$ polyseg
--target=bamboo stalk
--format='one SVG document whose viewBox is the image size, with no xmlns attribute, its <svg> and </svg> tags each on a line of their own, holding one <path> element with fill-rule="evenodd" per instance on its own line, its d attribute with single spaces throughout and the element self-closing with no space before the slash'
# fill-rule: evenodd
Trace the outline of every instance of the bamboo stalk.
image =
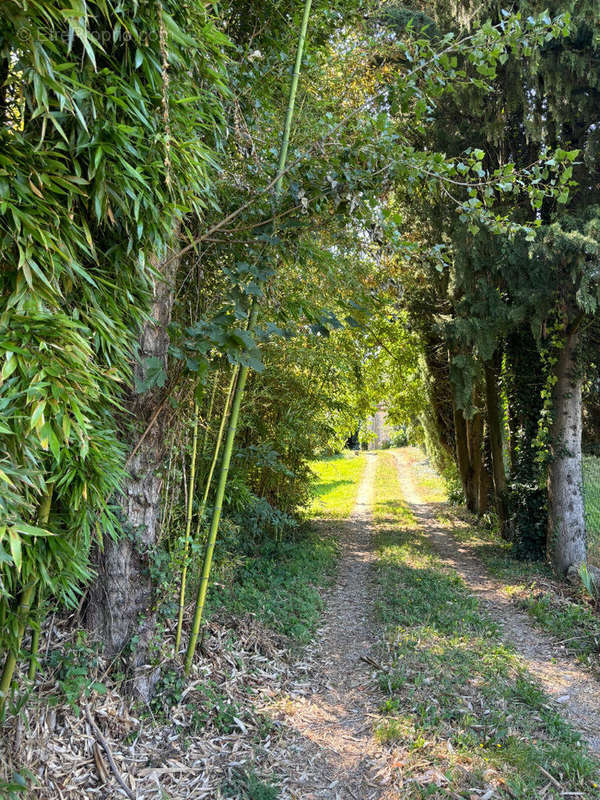
<svg viewBox="0 0 600 800">
<path fill-rule="evenodd" d="M 305 0 L 303 17 L 299 37 L 293 74 L 289 93 L 288 104 L 279 158 L 277 179 L 274 186 L 276 196 L 280 196 L 287 157 L 297 90 L 306 37 L 312 1 L 313 0 Z"/>
<path fill-rule="evenodd" d="M 198 638 L 206 597 L 216 539 L 221 513 L 239 414 L 240 407 L 249 367 L 244 366 L 240 369 L 238 379 L 234 394 L 227 434 L 219 476 L 215 501 L 207 542 L 202 572 L 197 594 L 193 623 L 185 659 L 185 675 L 189 674 Z M 251 317 L 251 323 L 255 317 L 254 308 Z"/>
<path fill-rule="evenodd" d="M 182 443 L 181 450 L 182 481 L 185 507 L 187 508 L 189 494 L 188 490 L 186 470 L 185 457 L 185 451 L 184 446 Z"/>
<path fill-rule="evenodd" d="M 185 599 L 187 575 L 189 543 L 191 531 L 193 502 L 197 455 L 199 415 L 199 405 L 197 400 L 194 401 L 194 415 L 193 438 L 192 453 L 190 467 L 189 487 L 188 496 L 182 570 L 180 585 L 179 606 L 178 620 L 175 643 L 175 655 L 178 652 L 181 639 L 181 636 L 185 606 Z"/>
<path fill-rule="evenodd" d="M 30 652 L 30 657 L 28 673 L 28 677 L 32 682 L 35 678 L 38 664 L 38 656 L 41 625 L 41 616 L 40 612 L 42 599 L 40 590 L 38 589 L 36 596 L 36 608 L 34 614 L 37 619 L 32 628 L 32 638 Z"/>
<path fill-rule="evenodd" d="M 3 712 L 16 666 L 17 658 L 30 614 L 31 607 L 35 593 L 37 581 L 35 579 L 22 590 L 16 612 L 18 624 L 16 642 L 16 646 L 8 651 L 0 680 L 0 714 Z M 50 512 L 53 489 L 52 484 L 48 489 L 39 506 L 37 519 L 40 527 L 47 525 Z"/>
<path fill-rule="evenodd" d="M 235 385 L 239 372 L 239 365 L 235 365 L 227 392 L 224 409 L 222 414 L 219 428 L 216 439 L 214 451 L 205 485 L 204 492 L 197 516 L 196 534 L 196 540 L 198 540 L 211 486 L 214 473 L 216 467 L 230 407 Z"/>
<path fill-rule="evenodd" d="M 220 375 L 220 371 L 217 369 L 214 380 L 206 421 L 206 425 L 204 433 L 202 447 L 201 451 L 203 456 L 206 452 L 207 442 L 210 428 L 210 424 L 212 417 Z"/>
<path fill-rule="evenodd" d="M 239 376 L 235 387 L 229 423 L 211 522 L 209 530 L 201 578 L 197 594 L 193 623 L 185 659 L 185 675 L 190 672 L 198 638 L 206 597 L 216 538 L 222 510 L 223 501 L 242 399 L 248 374 L 248 366 L 239 367 Z M 279 158 L 277 179 L 274 184 L 276 197 L 280 196 L 288 149 L 298 84 L 312 0 L 305 0 L 304 9 L 291 84 Z M 258 305 L 253 297 L 249 318 L 248 329 L 253 331 L 258 317 Z"/>
<path fill-rule="evenodd" d="M 24 634 L 27 623 L 32 602 L 35 592 L 35 582 L 33 582 L 22 591 L 18 607 L 16 612 L 18 621 L 17 636 L 17 645 L 8 651 L 0 681 L 0 713 L 3 711 L 10 688 L 17 661 L 17 657 Z"/>
<path fill-rule="evenodd" d="M 167 517 L 169 506 L 168 502 L 171 476 L 171 471 L 173 455 L 173 448 L 172 443 L 169 447 L 169 459 L 168 463 L 164 493 L 164 503 L 160 526 L 162 532 L 165 530 L 165 524 Z"/>
</svg>

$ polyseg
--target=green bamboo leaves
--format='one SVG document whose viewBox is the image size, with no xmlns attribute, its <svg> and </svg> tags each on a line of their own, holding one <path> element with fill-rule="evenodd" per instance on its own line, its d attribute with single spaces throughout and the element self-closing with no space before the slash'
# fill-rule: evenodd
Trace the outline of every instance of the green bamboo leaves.
<svg viewBox="0 0 600 800">
<path fill-rule="evenodd" d="M 20 649 L 26 627 L 30 620 L 31 609 L 39 583 L 35 575 L 30 575 L 23 584 L 14 616 L 15 626 L 13 639 L 9 644 L 3 670 L 0 676 L 0 715 L 2 714 L 9 692 L 17 661 L 18 654 Z M 43 497 L 38 510 L 38 521 L 41 527 L 47 525 L 51 508 L 54 487 L 50 486 Z M 39 626 L 36 630 L 33 640 L 32 653 L 32 665 L 37 654 L 37 644 L 39 640 Z M 35 674 L 34 667 L 30 667 L 29 675 L 32 679 Z"/>
<path fill-rule="evenodd" d="M 212 201 L 215 160 L 223 126 L 223 102 L 228 93 L 223 65 L 228 42 L 206 7 L 165 0 L 160 5 L 165 37 L 159 42 L 157 4 L 138 4 L 123 15 L 101 0 L 80 3 L 72 16 L 60 2 L 24 3 L 17 0 L 4 10 L 0 72 L 0 251 L 3 267 L 0 278 L 0 644 L 9 655 L 1 688 L 7 690 L 33 602 L 46 596 L 73 606 L 90 577 L 89 555 L 92 544 L 122 533 L 109 501 L 119 489 L 126 459 L 121 401 L 123 389 L 130 384 L 134 345 L 151 300 L 150 256 L 164 249 L 182 212 L 198 212 Z M 51 489 L 56 510 L 47 532 L 37 506 Z M 167 140 L 171 159 L 164 163 Z"/>
</svg>

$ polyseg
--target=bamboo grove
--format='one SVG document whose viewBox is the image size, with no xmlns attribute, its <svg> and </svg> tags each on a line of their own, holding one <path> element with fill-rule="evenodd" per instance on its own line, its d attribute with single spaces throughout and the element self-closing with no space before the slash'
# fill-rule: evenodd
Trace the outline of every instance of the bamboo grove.
<svg viewBox="0 0 600 800">
<path fill-rule="evenodd" d="M 174 658 L 192 672 L 220 540 L 291 537 L 309 496 L 310 460 L 317 451 L 339 446 L 380 399 L 426 444 L 451 482 L 458 478 L 470 510 L 483 514 L 492 502 L 505 534 L 527 553 L 546 541 L 546 475 L 550 474 L 552 527 L 557 536 L 573 524 L 556 510 L 564 501 L 560 422 L 550 409 L 567 396 L 595 332 L 597 220 L 583 173 L 597 168 L 591 108 L 573 94 L 567 113 L 549 88 L 556 75 L 590 73 L 590 97 L 597 95 L 597 40 L 585 27 L 585 11 L 560 2 L 551 11 L 528 2 L 514 15 L 489 5 L 448 18 L 445 8 L 353 3 L 79 2 L 7 1 L 0 19 L 0 231 L 2 256 L 0 330 L 0 634 L 3 650 L 2 701 L 36 678 L 38 635 L 48 610 L 67 609 L 110 656 L 125 661 L 135 692 L 148 700 L 165 658 Z M 561 571 L 586 560 L 580 549 L 556 563 Z M 503 429 L 509 419 L 511 467 L 507 476 Z M 536 107 L 542 79 L 548 106 Z M 540 461 L 540 447 L 559 456 Z"/>
</svg>

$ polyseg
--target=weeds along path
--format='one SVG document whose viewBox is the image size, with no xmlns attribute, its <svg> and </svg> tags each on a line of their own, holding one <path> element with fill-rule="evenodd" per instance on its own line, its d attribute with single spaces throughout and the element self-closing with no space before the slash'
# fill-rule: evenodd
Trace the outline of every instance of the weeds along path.
<svg viewBox="0 0 600 800">
<path fill-rule="evenodd" d="M 442 525 L 437 518 L 435 504 L 427 502 L 423 484 L 424 470 L 415 451 L 408 448 L 395 452 L 403 495 L 420 528 L 427 534 L 433 546 L 446 565 L 457 571 L 488 613 L 501 628 L 504 638 L 514 646 L 530 672 L 539 682 L 546 693 L 559 704 L 560 712 L 582 735 L 593 752 L 600 753 L 600 684 L 593 676 L 560 650 L 555 642 L 532 626 L 525 614 L 516 609 L 504 592 L 502 582 L 490 576 L 482 563 L 473 553 L 468 543 L 456 541 L 449 528 Z"/>
<path fill-rule="evenodd" d="M 373 560 L 371 511 L 373 499 L 376 454 L 366 454 L 367 463 L 353 513 L 348 520 L 333 523 L 342 548 L 342 554 L 336 584 L 327 596 L 322 628 L 317 631 L 313 643 L 304 651 L 302 660 L 293 669 L 297 679 L 288 686 L 288 696 L 276 698 L 275 708 L 267 709 L 284 721 L 283 734 L 271 754 L 271 765 L 286 776 L 281 783 L 281 798 L 345 800 L 381 800 L 388 797 L 386 786 L 390 780 L 386 760 L 374 739 L 372 721 L 381 700 L 373 667 L 367 662 L 376 645 L 371 568 Z"/>
</svg>

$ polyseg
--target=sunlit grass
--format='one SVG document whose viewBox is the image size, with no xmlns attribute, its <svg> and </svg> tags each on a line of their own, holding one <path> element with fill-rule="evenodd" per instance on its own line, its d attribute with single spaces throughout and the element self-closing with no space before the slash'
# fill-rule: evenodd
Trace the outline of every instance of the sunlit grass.
<svg viewBox="0 0 600 800">
<path fill-rule="evenodd" d="M 390 451 L 394 453 L 402 452 L 402 456 L 408 463 L 418 476 L 420 491 L 424 501 L 430 503 L 443 503 L 447 501 L 447 492 L 442 478 L 435 470 L 430 463 L 426 455 L 422 449 L 415 447 L 405 447 Z"/>
<path fill-rule="evenodd" d="M 366 464 L 367 454 L 348 451 L 340 455 L 334 456 L 311 463 L 311 468 L 317 477 L 313 486 L 313 500 L 309 510 L 309 516 L 317 518 L 334 518 L 343 519 L 350 515 L 356 501 L 359 486 Z"/>
</svg>

